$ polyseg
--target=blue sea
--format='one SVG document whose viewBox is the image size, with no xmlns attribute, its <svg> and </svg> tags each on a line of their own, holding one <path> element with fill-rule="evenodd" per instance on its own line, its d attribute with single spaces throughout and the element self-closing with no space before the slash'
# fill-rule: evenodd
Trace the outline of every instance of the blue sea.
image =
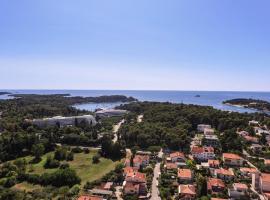
<svg viewBox="0 0 270 200">
<path fill-rule="evenodd" d="M 237 98 L 248 98 L 259 99 L 263 100 L 270 101 L 270 92 L 249 92 L 209 91 L 148 91 L 114 90 L 0 90 L 10 92 L 14 94 L 69 94 L 72 96 L 78 96 L 87 97 L 91 96 L 112 95 L 122 95 L 131 96 L 141 101 L 150 101 L 167 102 L 178 103 L 193 104 L 211 106 L 217 109 L 229 111 L 244 112 L 255 112 L 255 110 L 238 107 L 231 106 L 222 104 L 222 101 Z M 102 104 L 90 103 L 78 105 L 75 105 L 75 107 L 92 111 L 98 108 L 112 108 L 116 106 L 121 104 L 120 102 L 118 103 L 108 103 Z M 8 99 L 13 97 L 6 95 L 0 95 L 0 99 Z M 195 97 L 199 95 L 201 97 Z"/>
</svg>

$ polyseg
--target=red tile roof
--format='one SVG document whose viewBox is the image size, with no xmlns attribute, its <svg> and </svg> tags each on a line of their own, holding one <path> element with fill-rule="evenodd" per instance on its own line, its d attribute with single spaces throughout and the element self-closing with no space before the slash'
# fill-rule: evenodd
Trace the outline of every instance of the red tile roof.
<svg viewBox="0 0 270 200">
<path fill-rule="evenodd" d="M 84 195 L 80 196 L 77 200 L 102 200 L 103 198 L 98 196 L 88 195 Z"/>
<path fill-rule="evenodd" d="M 185 158 L 185 157 L 184 153 L 180 152 L 175 152 L 170 154 L 170 158 L 177 158 L 175 157 Z"/>
<path fill-rule="evenodd" d="M 228 176 L 234 176 L 234 172 L 231 170 L 229 170 L 222 168 L 218 169 L 215 170 L 217 174 L 220 174 Z"/>
<path fill-rule="evenodd" d="M 265 165 L 270 165 L 270 160 L 269 159 L 265 159 L 264 162 Z"/>
<path fill-rule="evenodd" d="M 233 183 L 233 187 L 237 189 L 246 190 L 248 189 L 248 186 L 246 184 L 240 183 Z"/>
<path fill-rule="evenodd" d="M 166 163 L 166 169 L 177 169 L 177 164 L 173 163 Z"/>
<path fill-rule="evenodd" d="M 208 160 L 208 162 L 209 166 L 213 165 L 218 166 L 220 165 L 220 161 L 218 160 Z"/>
<path fill-rule="evenodd" d="M 202 147 L 194 146 L 193 148 L 192 146 L 191 153 L 194 154 L 206 153 L 209 152 L 214 153 L 214 148 L 212 147 Z"/>
<path fill-rule="evenodd" d="M 270 182 L 270 174 L 266 173 L 262 173 L 261 176 L 262 181 L 265 182 Z"/>
<path fill-rule="evenodd" d="M 138 170 L 132 167 L 125 167 L 124 170 L 124 174 L 127 174 L 137 172 Z"/>
<path fill-rule="evenodd" d="M 149 161 L 149 156 L 147 155 L 136 155 L 133 160 L 133 163 L 142 163 L 144 161 Z"/>
<path fill-rule="evenodd" d="M 196 195 L 196 190 L 194 185 L 179 185 L 179 192 L 182 194 L 192 195 Z"/>
<path fill-rule="evenodd" d="M 246 173 L 256 173 L 259 171 L 257 169 L 253 168 L 240 168 L 240 171 Z"/>
<path fill-rule="evenodd" d="M 226 200 L 228 199 L 216 198 L 211 198 L 211 200 Z"/>
<path fill-rule="evenodd" d="M 213 178 L 209 178 L 207 182 L 207 188 L 208 190 L 212 190 L 212 187 L 218 187 L 225 188 L 225 184 L 224 183 L 221 179 Z"/>
<path fill-rule="evenodd" d="M 226 159 L 237 160 L 239 160 L 243 159 L 243 158 L 236 154 L 230 153 L 223 153 L 223 157 Z"/>
<path fill-rule="evenodd" d="M 128 173 L 126 176 L 126 180 L 127 180 L 131 182 L 146 182 L 146 175 L 143 173 L 138 172 L 134 172 L 132 173 Z"/>
<path fill-rule="evenodd" d="M 178 169 L 178 177 L 181 178 L 191 179 L 192 177 L 192 171 L 189 169 Z"/>
</svg>

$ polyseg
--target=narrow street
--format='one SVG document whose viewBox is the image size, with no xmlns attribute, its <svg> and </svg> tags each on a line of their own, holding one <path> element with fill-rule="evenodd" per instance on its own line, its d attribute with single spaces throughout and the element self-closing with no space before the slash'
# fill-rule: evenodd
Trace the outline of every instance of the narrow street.
<svg viewBox="0 0 270 200">
<path fill-rule="evenodd" d="M 118 141 L 118 137 L 117 133 L 121 126 L 125 121 L 124 119 L 122 120 L 118 123 L 119 124 L 114 125 L 113 130 L 114 135 L 113 142 L 116 143 Z"/>
<path fill-rule="evenodd" d="M 152 183 L 152 192 L 150 200 L 161 200 L 160 196 L 159 195 L 158 183 L 158 179 L 160 172 L 160 163 L 157 163 L 155 166 L 154 171 L 154 175 Z"/>
</svg>

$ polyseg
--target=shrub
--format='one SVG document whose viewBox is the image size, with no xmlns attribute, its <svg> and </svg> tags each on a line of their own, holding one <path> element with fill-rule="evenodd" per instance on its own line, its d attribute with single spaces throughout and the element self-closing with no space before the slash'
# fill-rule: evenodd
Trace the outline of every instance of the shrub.
<svg viewBox="0 0 270 200">
<path fill-rule="evenodd" d="M 82 153 L 83 151 L 80 147 L 76 147 L 71 150 L 73 153 Z"/>
<path fill-rule="evenodd" d="M 84 148 L 83 150 L 85 154 L 89 154 L 90 152 L 89 148 Z"/>
<path fill-rule="evenodd" d="M 44 168 L 48 169 L 48 168 L 52 169 L 50 168 L 58 168 L 60 164 L 60 162 L 58 160 L 54 159 L 50 156 L 48 156 L 46 161 L 44 165 Z"/>
<path fill-rule="evenodd" d="M 99 163 L 100 159 L 99 161 L 100 157 L 100 156 L 101 155 L 97 154 L 93 156 L 92 161 L 95 165 L 96 164 Z"/>
</svg>

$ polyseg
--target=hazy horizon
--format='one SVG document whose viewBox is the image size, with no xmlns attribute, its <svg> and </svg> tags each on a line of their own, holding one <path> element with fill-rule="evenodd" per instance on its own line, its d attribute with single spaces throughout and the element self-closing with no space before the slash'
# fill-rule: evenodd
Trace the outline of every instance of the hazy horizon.
<svg viewBox="0 0 270 200">
<path fill-rule="evenodd" d="M 268 26 L 270 1 L 264 0 L 257 2 L 241 0 L 237 1 L 192 0 L 172 1 L 151 0 L 147 1 L 139 0 L 133 1 L 117 0 L 113 1 L 97 0 L 80 0 L 75 2 L 71 0 L 47 1 L 28 0 L 20 1 L 0 1 L 0 87 L 8 89 L 18 89 L 25 88 L 30 89 L 105 90 L 153 90 L 192 91 L 251 91 L 266 92 L 270 91 L 270 45 L 270 27 Z"/>
</svg>

